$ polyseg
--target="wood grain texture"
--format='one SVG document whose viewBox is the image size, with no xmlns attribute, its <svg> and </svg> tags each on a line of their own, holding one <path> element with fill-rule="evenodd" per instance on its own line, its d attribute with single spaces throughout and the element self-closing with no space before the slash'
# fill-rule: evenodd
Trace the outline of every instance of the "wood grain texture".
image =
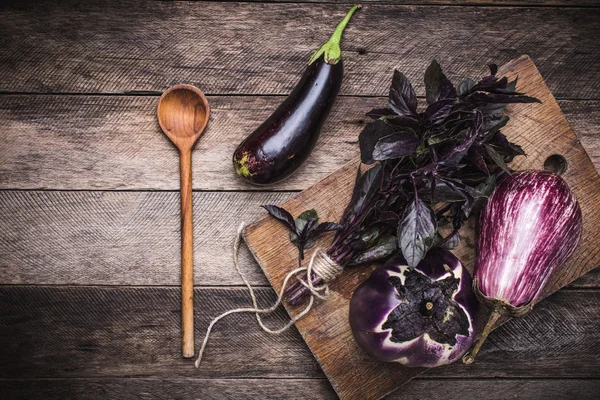
<svg viewBox="0 0 600 400">
<path fill-rule="evenodd" d="M 179 198 L 176 192 L 64 192 L 0 191 L 0 284 L 93 285 L 145 285 L 176 286 L 180 284 L 179 260 Z M 194 196 L 195 220 L 195 284 L 208 286 L 243 285 L 232 263 L 232 247 L 237 228 L 242 221 L 250 222 L 265 213 L 260 204 L 279 204 L 295 194 L 290 192 L 269 193 L 255 192 L 244 193 L 228 192 L 195 192 Z M 245 246 L 240 247 L 240 261 L 243 272 L 253 285 L 268 285 L 266 278 Z M 571 288 L 600 287 L 600 268 L 585 275 L 572 284 Z"/>
<path fill-rule="evenodd" d="M 179 190 L 178 150 L 161 134 L 155 114 L 158 97 L 100 96 L 37 96 L 5 95 L 0 97 L 0 119 L 3 123 L 3 137 L 0 141 L 0 189 L 50 189 L 73 190 L 87 189 Z M 193 152 L 193 189 L 220 190 L 265 190 L 265 188 L 248 185 L 234 173 L 231 158 L 236 146 L 267 118 L 284 97 L 210 96 L 209 100 L 213 111 L 207 130 Z M 312 154 L 296 174 L 273 187 L 278 190 L 300 190 L 308 187 L 341 167 L 359 154 L 357 138 L 366 121 L 365 114 L 370 108 L 385 106 L 386 98 L 339 97 Z M 559 102 L 565 114 L 596 166 L 600 171 L 600 101 L 565 101 Z"/>
<path fill-rule="evenodd" d="M 296 330 L 292 329 L 278 336 L 268 335 L 260 330 L 253 315 L 236 315 L 228 317 L 216 325 L 200 369 L 194 369 L 192 361 L 183 359 L 180 354 L 180 294 L 178 288 L 140 287 L 111 288 L 104 287 L 1 286 L 0 291 L 0 379 L 24 378 L 141 377 L 164 378 L 182 377 L 207 378 L 325 378 L 318 364 Z M 427 378 L 494 378 L 498 377 L 545 378 L 600 378 L 600 334 L 597 328 L 597 316 L 600 311 L 600 290 L 569 290 L 558 292 L 539 304 L 533 312 L 521 319 L 512 320 L 497 330 L 479 356 L 478 362 L 470 366 L 456 364 L 427 371 Z M 196 338 L 200 342 L 211 319 L 228 309 L 251 305 L 248 290 L 240 288 L 203 288 L 195 290 Z M 259 289 L 257 293 L 260 304 L 267 305 L 274 301 L 275 295 L 271 289 Z M 278 326 L 287 320 L 282 310 L 266 320 L 270 326 Z M 373 364 L 365 353 L 359 351 L 352 356 Z"/>
<path fill-rule="evenodd" d="M 0 191 L 0 284 L 65 284 L 88 285 L 180 285 L 180 237 L 179 192 L 34 192 Z M 243 221 L 249 222 L 264 214 L 261 204 L 277 204 L 289 198 L 294 193 L 195 192 L 192 197 L 196 216 L 194 227 L 194 242 L 195 283 L 199 285 L 241 285 L 242 281 L 234 269 L 232 261 L 232 247 L 238 226 Z M 266 285 L 267 281 L 245 246 L 241 246 L 240 260 L 242 271 L 253 284 Z"/>
<path fill-rule="evenodd" d="M 194 272 L 193 261 L 194 257 L 193 222 L 192 172 L 191 144 L 185 149 L 181 149 L 180 158 L 180 177 L 181 245 L 181 278 L 182 326 L 182 353 L 184 357 L 189 358 L 193 357 L 194 353 L 194 329 L 193 300 Z"/>
<path fill-rule="evenodd" d="M 388 5 L 392 4 L 403 5 L 467 5 L 482 6 L 486 5 L 505 6 L 511 5 L 518 6 L 561 6 L 586 7 L 584 6 L 598 7 L 598 2 L 595 0 L 424 0 L 420 1 L 414 0 L 366 0 L 359 2 L 362 4 L 375 4 L 382 3 Z M 340 3 L 339 1 L 333 0 L 294 0 L 295 3 Z M 289 2 L 289 0 L 246 0 L 246 1 L 267 3 L 276 2 Z M 206 1 L 204 0 L 193 0 L 196 1 Z"/>
<path fill-rule="evenodd" d="M 511 166 L 516 169 L 540 169 L 548 156 L 557 153 L 562 154 L 568 160 L 569 168 L 563 176 L 572 189 L 582 208 L 584 227 L 579 247 L 562 269 L 552 276 L 542 297 L 546 296 L 600 264 L 600 223 L 596 208 L 600 202 L 600 177 L 560 110 L 558 105 L 530 58 L 522 57 L 503 66 L 499 72 L 513 79 L 519 75 L 518 90 L 540 99 L 544 104 L 520 105 L 509 108 L 510 124 L 503 130 L 510 140 L 521 144 L 528 156 L 516 160 Z M 368 276 L 369 268 L 349 270 L 333 283 L 330 298 L 312 310 L 310 314 L 295 324 L 314 354 L 341 399 L 376 399 L 390 392 L 423 371 L 364 359 L 357 356 L 360 352 L 347 325 L 348 301 L 357 285 Z M 246 240 L 273 287 L 278 291 L 295 255 L 292 246 L 283 239 L 281 231 L 285 230 L 273 218 L 264 217 L 246 229 Z M 338 221 L 350 197 L 358 161 L 351 163 L 282 205 L 293 214 L 310 207 L 318 208 L 324 219 Z M 472 273 L 474 257 L 474 221 L 460 235 L 464 238 L 455 253 Z M 291 315 L 297 315 L 298 309 L 287 307 Z"/>
<path fill-rule="evenodd" d="M 3 6 L 0 25 L 0 89 L 11 92 L 69 92 L 86 93 L 161 92 L 171 85 L 182 83 L 194 84 L 208 94 L 287 94 L 298 80 L 312 52 L 328 38 L 334 26 L 348 10 L 348 4 L 287 4 L 180 2 L 141 2 L 115 0 L 100 2 L 79 3 L 74 8 L 69 2 L 15 3 Z M 600 87 L 597 68 L 599 61 L 600 8 L 447 7 L 430 6 L 366 5 L 355 17 L 344 35 L 346 75 L 341 94 L 386 95 L 394 66 L 399 67 L 410 78 L 419 94 L 423 94 L 422 76 L 426 67 L 434 57 L 453 72 L 452 77 L 479 76 L 489 62 L 504 63 L 525 53 L 531 55 L 538 63 L 553 93 L 560 98 L 596 98 Z"/>
<path fill-rule="evenodd" d="M 26 398 L 32 400 L 64 399 L 95 400 L 101 398 L 129 400 L 146 400 L 183 399 L 192 398 L 205 400 L 236 399 L 320 399 L 325 400 L 338 398 L 325 379 L 229 379 L 225 380 L 213 379 L 178 378 L 157 379 L 145 378 L 133 378 L 117 379 L 72 379 L 0 380 L 6 398 Z M 417 378 L 399 392 L 387 396 L 386 400 L 422 400 L 425 392 L 428 400 L 495 400 L 518 399 L 540 400 L 545 399 L 559 400 L 588 399 L 596 398 L 600 392 L 600 380 L 592 379 L 566 379 L 545 380 L 527 379 L 479 380 L 421 379 Z"/>
<path fill-rule="evenodd" d="M 179 190 L 179 174 L 178 151 L 160 131 L 155 114 L 158 97 L 68 96 L 0 96 L 0 118 L 4 123 L 5 134 L 0 142 L 0 189 L 130 189 Z M 238 144 L 267 118 L 284 98 L 280 97 L 220 97 L 208 97 L 212 107 L 212 117 L 205 134 L 197 143 L 192 155 L 194 189 L 221 190 L 245 189 L 262 191 L 266 188 L 249 185 L 237 176 L 232 165 L 232 155 Z M 312 155 L 295 175 L 272 188 L 293 190 L 304 189 L 319 179 L 336 170 L 358 154 L 357 138 L 365 119 L 364 113 L 382 99 L 356 98 L 341 98 L 335 106 Z"/>
</svg>

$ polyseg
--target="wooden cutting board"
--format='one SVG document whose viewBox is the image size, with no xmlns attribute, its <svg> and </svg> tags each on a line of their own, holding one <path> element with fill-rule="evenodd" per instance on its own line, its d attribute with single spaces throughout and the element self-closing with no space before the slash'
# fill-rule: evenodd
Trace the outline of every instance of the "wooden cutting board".
<svg viewBox="0 0 600 400">
<path fill-rule="evenodd" d="M 568 169 L 563 175 L 576 195 L 582 209 L 584 226 L 581 243 L 564 268 L 555 273 L 545 291 L 544 298 L 600 264 L 600 178 L 588 156 L 561 111 L 532 60 L 526 55 L 503 66 L 499 73 L 513 79 L 518 76 L 518 91 L 539 98 L 544 104 L 519 104 L 509 106 L 507 113 L 512 118 L 504 132 L 511 141 L 521 144 L 528 157 L 518 157 L 512 165 L 514 169 L 542 169 L 547 158 L 556 154 L 564 155 L 568 163 Z M 398 364 L 377 362 L 369 358 L 354 342 L 348 323 L 348 304 L 354 289 L 367 277 L 374 266 L 349 269 L 330 286 L 331 292 L 329 300 L 317 304 L 308 315 L 295 324 L 341 399 L 377 399 L 396 389 L 425 370 L 404 367 Z M 273 287 L 278 292 L 286 274 L 297 265 L 297 249 L 289 242 L 287 230 L 272 218 L 265 216 L 246 228 L 245 241 Z M 351 195 L 359 160 L 355 160 L 281 205 L 295 216 L 307 209 L 316 208 L 321 221 L 338 221 Z M 475 255 L 473 221 L 464 228 L 462 244 L 454 252 L 472 272 Z M 318 242 L 315 247 L 327 248 L 332 239 L 333 233 Z M 291 317 L 302 309 L 285 305 Z"/>
</svg>

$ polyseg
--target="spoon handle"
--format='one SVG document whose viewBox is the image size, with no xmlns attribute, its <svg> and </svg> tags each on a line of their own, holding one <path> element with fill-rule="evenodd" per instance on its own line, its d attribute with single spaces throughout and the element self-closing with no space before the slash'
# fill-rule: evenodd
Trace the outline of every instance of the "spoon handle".
<svg viewBox="0 0 600 400">
<path fill-rule="evenodd" d="M 191 149 L 187 149 L 180 152 L 180 186 L 181 208 L 181 237 L 182 241 L 181 246 L 181 271 L 182 293 L 182 349 L 183 357 L 188 358 L 193 357 L 194 353 L 193 285 L 193 228 L 192 205 L 192 176 Z"/>
</svg>

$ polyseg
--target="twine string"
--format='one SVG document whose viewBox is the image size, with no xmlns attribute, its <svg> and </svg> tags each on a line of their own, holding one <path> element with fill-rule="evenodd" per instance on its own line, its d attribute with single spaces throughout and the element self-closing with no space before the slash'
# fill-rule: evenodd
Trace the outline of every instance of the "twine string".
<svg viewBox="0 0 600 400">
<path fill-rule="evenodd" d="M 315 298 L 325 300 L 329 294 L 329 290 L 327 282 L 336 278 L 342 271 L 342 267 L 331 259 L 323 252 L 318 248 L 313 251 L 307 267 L 300 267 L 293 270 L 286 275 L 276 301 L 271 307 L 263 309 L 259 308 L 256 296 L 254 290 L 239 267 L 238 253 L 245 225 L 242 221 L 238 229 L 233 247 L 233 262 L 236 270 L 242 279 L 248 289 L 253 304 L 253 308 L 239 308 L 230 310 L 213 319 L 209 325 L 200 349 L 198 357 L 195 363 L 195 368 L 199 367 L 211 333 L 212 329 L 217 322 L 226 316 L 237 313 L 255 313 L 256 318 L 259 325 L 264 332 L 275 335 L 285 332 L 288 329 L 297 321 L 304 317 L 311 309 L 314 303 Z M 298 278 L 299 282 L 307 288 L 310 294 L 309 302 L 305 308 L 284 325 L 277 329 L 271 329 L 264 324 L 260 314 L 270 314 L 277 309 L 281 303 L 289 280 L 302 272 L 306 272 L 306 280 Z M 324 280 L 323 284 L 316 286 L 312 283 L 314 275 Z"/>
</svg>

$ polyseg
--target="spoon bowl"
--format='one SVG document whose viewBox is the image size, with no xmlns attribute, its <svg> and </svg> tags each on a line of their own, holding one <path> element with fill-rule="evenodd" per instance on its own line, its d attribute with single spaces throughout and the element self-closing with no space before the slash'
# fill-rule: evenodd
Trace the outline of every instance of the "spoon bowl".
<svg viewBox="0 0 600 400">
<path fill-rule="evenodd" d="M 160 97 L 157 112 L 158 120 L 162 130 L 177 147 L 181 150 L 190 149 L 197 140 L 202 134 L 209 120 L 210 110 L 209 104 L 204 94 L 196 87 L 189 85 L 177 85 L 170 88 Z"/>
<path fill-rule="evenodd" d="M 202 134 L 209 120 L 210 108 L 207 100 L 202 91 L 191 85 L 176 85 L 165 91 L 159 100 L 157 111 L 158 120 L 161 128 L 180 151 L 180 185 L 181 207 L 181 275 L 182 297 L 182 355 L 187 358 L 194 356 L 193 290 L 193 228 L 192 205 L 192 162 L 191 151 L 194 144 Z"/>
</svg>

